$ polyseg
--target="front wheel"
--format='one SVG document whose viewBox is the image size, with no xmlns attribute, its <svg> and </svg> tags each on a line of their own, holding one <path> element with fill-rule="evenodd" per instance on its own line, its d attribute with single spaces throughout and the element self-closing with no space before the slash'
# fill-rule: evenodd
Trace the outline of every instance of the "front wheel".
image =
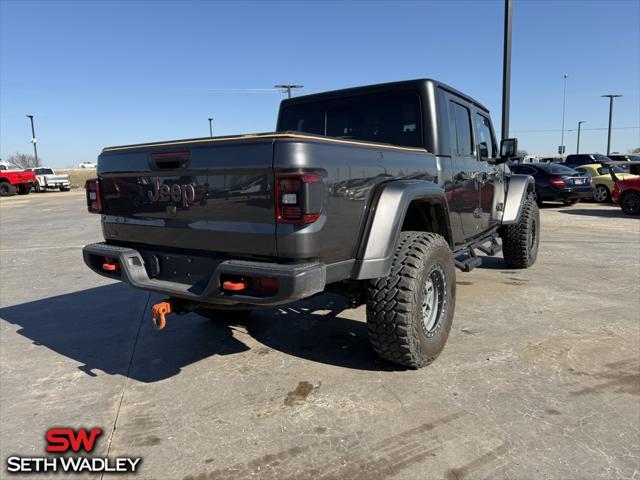
<svg viewBox="0 0 640 480">
<path fill-rule="evenodd" d="M 425 367 L 434 361 L 443 350 L 451 328 L 454 312 L 456 288 L 455 267 L 451 251 L 443 237 L 437 234 L 411 231 L 401 232 L 400 239 L 393 261 L 390 274 L 386 277 L 372 280 L 368 286 L 366 308 L 369 337 L 373 348 L 380 357 L 391 362 L 411 368 Z"/>
<path fill-rule="evenodd" d="M 599 203 L 602 203 L 609 202 L 611 198 L 611 195 L 609 189 L 604 185 L 597 185 L 594 191 L 594 200 Z"/>
<path fill-rule="evenodd" d="M 620 200 L 620 205 L 622 210 L 625 214 L 632 215 L 640 213 L 640 192 L 633 190 L 627 190 L 621 195 Z"/>
<path fill-rule="evenodd" d="M 0 183 L 0 196 L 12 196 L 16 194 L 16 187 L 5 181 L 1 182 Z"/>
<path fill-rule="evenodd" d="M 499 234 L 502 239 L 503 255 L 505 262 L 509 268 L 523 269 L 531 266 L 536 262 L 539 243 L 539 239 L 540 219 L 538 207 L 532 194 L 528 194 L 524 201 L 525 202 L 519 219 L 517 223 L 502 226 L 499 231 Z"/>
</svg>

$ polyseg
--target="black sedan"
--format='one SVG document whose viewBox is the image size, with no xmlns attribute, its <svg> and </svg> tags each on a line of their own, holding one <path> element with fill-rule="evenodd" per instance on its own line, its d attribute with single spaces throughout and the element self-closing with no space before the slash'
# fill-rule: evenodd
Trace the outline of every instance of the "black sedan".
<svg viewBox="0 0 640 480">
<path fill-rule="evenodd" d="M 572 169 L 562 165 L 557 164 L 531 163 L 533 164 L 514 165 L 509 167 L 514 173 L 521 174 L 530 175 L 535 179 L 536 191 L 536 198 L 539 205 L 544 201 L 561 201 L 567 205 L 573 205 L 581 199 L 592 199 L 594 190 L 589 176 L 581 174 Z"/>
</svg>

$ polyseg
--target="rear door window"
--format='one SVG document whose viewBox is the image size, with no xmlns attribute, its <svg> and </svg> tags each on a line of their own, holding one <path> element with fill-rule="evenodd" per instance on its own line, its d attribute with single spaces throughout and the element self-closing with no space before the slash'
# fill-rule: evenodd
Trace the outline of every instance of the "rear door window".
<svg viewBox="0 0 640 480">
<path fill-rule="evenodd" d="M 472 155 L 473 147 L 471 129 L 471 123 L 470 110 L 466 107 L 458 103 L 452 101 L 450 104 L 450 111 L 454 120 L 456 135 L 456 143 L 458 155 L 465 156 Z"/>
</svg>

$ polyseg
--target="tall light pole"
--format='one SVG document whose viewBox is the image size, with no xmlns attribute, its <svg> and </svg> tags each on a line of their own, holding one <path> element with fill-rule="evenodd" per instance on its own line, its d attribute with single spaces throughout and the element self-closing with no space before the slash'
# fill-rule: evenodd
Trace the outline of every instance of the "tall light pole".
<svg viewBox="0 0 640 480">
<path fill-rule="evenodd" d="M 576 154 L 579 154 L 580 142 L 580 136 L 581 128 L 581 124 L 586 123 L 586 121 L 580 121 L 578 122 L 577 137 L 577 143 Z"/>
<path fill-rule="evenodd" d="M 611 139 L 612 119 L 613 99 L 615 98 L 622 97 L 622 95 L 616 94 L 609 94 L 605 95 L 601 95 L 601 97 L 605 97 L 609 98 L 610 102 L 609 103 L 609 115 L 608 132 L 607 151 L 606 155 L 608 156 L 610 152 Z"/>
<path fill-rule="evenodd" d="M 565 152 L 564 142 L 565 120 L 566 95 L 566 81 L 569 75 L 565 73 L 562 77 L 564 79 L 563 96 L 562 122 L 562 127 L 561 142 L 559 150 L 559 154 L 563 155 Z"/>
<path fill-rule="evenodd" d="M 30 119 L 31 128 L 32 132 L 32 139 L 31 141 L 33 145 L 35 162 L 35 166 L 38 167 L 39 163 L 37 151 L 37 147 L 36 143 L 37 143 L 35 132 L 34 123 L 34 116 L 32 115 L 26 115 L 26 117 Z"/>
<path fill-rule="evenodd" d="M 208 120 L 209 123 L 210 137 L 214 136 L 212 134 L 212 124 L 213 118 L 209 117 Z"/>
<path fill-rule="evenodd" d="M 276 88 L 286 90 L 289 99 L 290 97 L 291 99 L 291 90 L 296 88 L 299 89 L 303 88 L 303 85 L 285 84 L 281 84 L 279 85 L 275 85 L 274 88 Z"/>
<path fill-rule="evenodd" d="M 504 32 L 503 53 L 503 80 L 502 103 L 502 113 L 501 134 L 503 140 L 509 137 L 509 122 L 510 100 L 511 57 L 512 4 L 512 0 L 505 0 Z"/>
</svg>

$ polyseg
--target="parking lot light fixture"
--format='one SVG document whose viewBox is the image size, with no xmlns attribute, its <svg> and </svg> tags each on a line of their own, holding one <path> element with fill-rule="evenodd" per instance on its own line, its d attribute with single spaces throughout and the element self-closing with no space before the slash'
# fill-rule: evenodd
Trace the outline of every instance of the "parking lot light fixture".
<svg viewBox="0 0 640 480">
<path fill-rule="evenodd" d="M 606 155 L 608 156 L 610 153 L 611 138 L 612 120 L 613 98 L 623 97 L 619 94 L 605 94 L 600 96 L 603 97 L 609 98 L 609 114 L 608 131 L 608 135 Z"/>
<path fill-rule="evenodd" d="M 290 99 L 292 95 L 291 94 L 292 89 L 299 89 L 303 88 L 303 85 L 285 84 L 278 84 L 280 85 L 275 85 L 274 88 L 281 89 L 282 89 L 287 92 L 287 95 L 289 99 Z"/>
<path fill-rule="evenodd" d="M 580 142 L 581 124 L 586 123 L 586 121 L 580 121 L 578 122 L 577 137 L 577 143 L 576 154 L 579 154 Z"/>
<path fill-rule="evenodd" d="M 569 75 L 565 73 L 562 77 L 564 79 L 563 96 L 562 119 L 562 125 L 561 142 L 560 146 L 562 150 L 561 154 L 564 154 L 564 141 L 565 121 L 566 99 L 566 81 L 569 76 Z"/>
<path fill-rule="evenodd" d="M 210 137 L 214 136 L 212 134 L 212 123 L 213 119 L 214 118 L 210 117 L 208 119 L 209 124 L 210 136 Z"/>
<path fill-rule="evenodd" d="M 32 141 L 34 151 L 35 167 L 41 166 L 39 164 L 37 149 L 37 142 L 35 133 L 34 122 L 34 116 L 32 115 L 26 115 L 26 117 L 30 119 L 31 128 L 32 134 L 32 138 L 31 143 Z"/>
</svg>

